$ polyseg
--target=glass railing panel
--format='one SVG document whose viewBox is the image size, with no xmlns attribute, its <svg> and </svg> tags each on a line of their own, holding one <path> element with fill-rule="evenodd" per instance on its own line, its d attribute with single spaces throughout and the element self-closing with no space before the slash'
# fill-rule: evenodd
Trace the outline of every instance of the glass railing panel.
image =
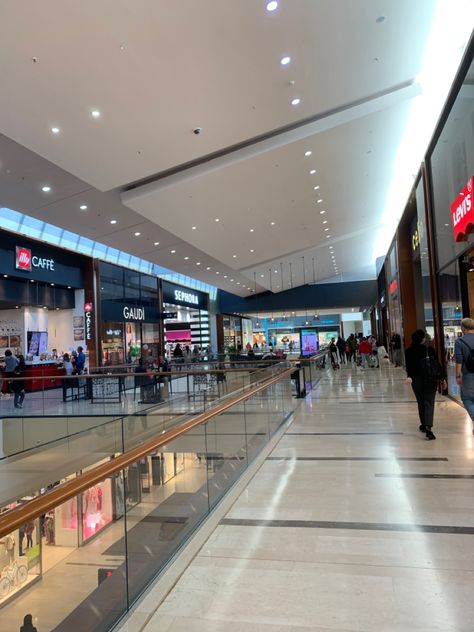
<svg viewBox="0 0 474 632">
<path fill-rule="evenodd" d="M 132 602 L 144 589 L 165 564 L 171 556 L 208 513 L 209 507 L 207 480 L 206 446 L 204 428 L 201 426 L 161 448 L 155 453 L 146 457 L 129 469 L 127 476 L 127 494 L 138 486 L 138 494 L 142 501 L 127 511 L 127 536 L 129 597 Z"/>
<path fill-rule="evenodd" d="M 12 558 L 5 570 L 4 561 L 0 560 L 2 570 L 0 582 L 0 629 L 4 632 L 18 632 L 27 614 L 31 615 L 33 625 L 41 632 L 80 630 L 107 632 L 127 609 L 126 563 L 125 558 L 125 526 L 123 496 L 123 478 L 121 474 L 107 479 L 80 495 L 55 508 L 39 519 L 23 526 L 12 534 L 13 544 Z"/>
<path fill-rule="evenodd" d="M 206 459 L 209 493 L 209 500 L 211 507 L 215 505 L 246 468 L 248 464 L 247 453 L 247 441 L 244 402 L 235 405 L 230 409 L 215 417 L 205 424 L 206 442 Z"/>
<path fill-rule="evenodd" d="M 253 460 L 267 442 L 269 438 L 269 420 L 267 400 L 265 395 L 260 392 L 244 401 L 245 419 L 246 425 L 248 458 L 249 462 Z"/>
</svg>

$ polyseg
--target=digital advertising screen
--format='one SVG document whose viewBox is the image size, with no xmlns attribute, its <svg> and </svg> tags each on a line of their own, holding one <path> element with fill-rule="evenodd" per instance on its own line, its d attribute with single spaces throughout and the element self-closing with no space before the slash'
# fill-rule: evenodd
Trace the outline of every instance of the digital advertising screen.
<svg viewBox="0 0 474 632">
<path fill-rule="evenodd" d="M 318 340 L 317 333 L 315 329 L 304 329 L 300 331 L 301 339 L 301 354 L 304 356 L 308 356 L 314 354 L 318 349 Z"/>
</svg>

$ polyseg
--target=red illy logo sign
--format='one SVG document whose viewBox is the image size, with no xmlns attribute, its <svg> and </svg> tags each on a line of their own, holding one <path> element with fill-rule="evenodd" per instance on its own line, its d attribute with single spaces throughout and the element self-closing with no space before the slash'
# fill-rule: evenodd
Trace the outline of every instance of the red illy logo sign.
<svg viewBox="0 0 474 632">
<path fill-rule="evenodd" d="M 31 250 L 26 248 L 16 246 L 16 269 L 24 270 L 27 271 L 31 271 L 32 262 L 31 257 Z"/>
</svg>

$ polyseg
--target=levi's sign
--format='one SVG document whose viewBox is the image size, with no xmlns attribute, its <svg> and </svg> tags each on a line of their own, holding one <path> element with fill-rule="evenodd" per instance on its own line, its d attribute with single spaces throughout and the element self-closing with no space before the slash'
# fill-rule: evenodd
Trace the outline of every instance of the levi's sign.
<svg viewBox="0 0 474 632">
<path fill-rule="evenodd" d="M 31 254 L 31 250 L 27 248 L 16 246 L 16 269 L 26 271 L 31 271 L 32 267 L 37 268 L 54 271 L 55 269 L 55 263 L 53 258 L 42 258 Z"/>
<path fill-rule="evenodd" d="M 451 211 L 454 234 L 456 242 L 466 241 L 469 234 L 474 233 L 474 217 L 473 198 L 474 176 L 472 176 L 466 185 L 451 205 Z"/>
<path fill-rule="evenodd" d="M 179 302 L 183 302 L 191 304 L 198 305 L 199 303 L 199 299 L 197 295 L 193 293 L 182 290 L 175 290 L 174 292 L 175 300 Z"/>
</svg>

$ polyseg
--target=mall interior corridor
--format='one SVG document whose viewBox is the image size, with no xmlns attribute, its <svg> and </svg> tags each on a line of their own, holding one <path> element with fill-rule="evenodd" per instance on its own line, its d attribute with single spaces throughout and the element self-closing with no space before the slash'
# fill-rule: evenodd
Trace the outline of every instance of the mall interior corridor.
<svg viewBox="0 0 474 632">
<path fill-rule="evenodd" d="M 355 632 L 471 632 L 474 618 L 473 487 L 474 440 L 471 423 L 462 407 L 449 398 L 437 396 L 434 430 L 438 440 L 429 442 L 419 431 L 416 404 L 403 370 L 389 367 L 367 370 L 344 366 L 335 374 L 329 368 L 282 429 L 279 442 L 260 456 L 260 467 L 248 485 L 240 483 L 240 495 L 229 511 L 219 516 L 219 524 L 161 605 L 157 607 L 157 585 L 148 592 L 121 628 L 121 632 L 185 632 L 294 632 L 301 630 Z"/>
</svg>

